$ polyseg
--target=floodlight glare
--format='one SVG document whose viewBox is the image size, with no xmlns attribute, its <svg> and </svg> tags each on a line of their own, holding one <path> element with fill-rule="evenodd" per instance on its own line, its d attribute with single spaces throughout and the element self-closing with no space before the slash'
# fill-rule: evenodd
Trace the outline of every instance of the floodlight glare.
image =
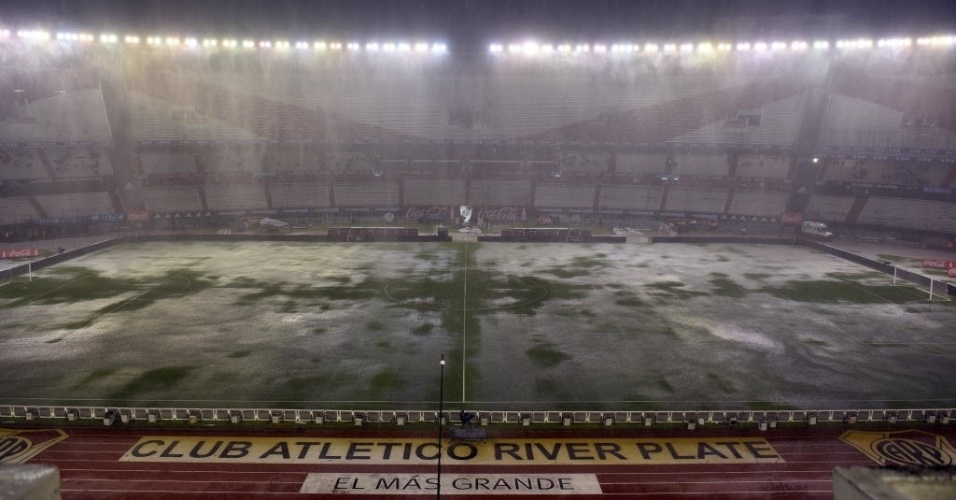
<svg viewBox="0 0 956 500">
<path fill-rule="evenodd" d="M 540 47 L 542 52 L 547 53 L 549 54 L 554 52 L 554 48 L 553 45 L 549 44 L 545 44 Z"/>
<path fill-rule="evenodd" d="M 771 49 L 774 50 L 783 50 L 787 48 L 787 43 L 783 42 L 776 41 L 771 43 Z"/>
<path fill-rule="evenodd" d="M 416 52 L 427 52 L 429 47 L 427 43 L 419 42 L 415 44 L 414 48 Z M 498 47 L 502 47 L 499 44 Z"/>
<path fill-rule="evenodd" d="M 333 50 L 340 50 L 344 47 L 343 46 L 341 42 L 334 42 L 329 45 L 329 47 Z"/>
<path fill-rule="evenodd" d="M 394 52 L 396 48 L 396 47 L 394 43 L 387 43 L 383 44 L 382 49 L 387 52 Z"/>
<path fill-rule="evenodd" d="M 409 43 L 402 42 L 397 45 L 398 52 L 408 52 L 412 49 Z"/>
<path fill-rule="evenodd" d="M 766 43 L 762 42 L 758 42 L 754 44 L 754 49 L 757 51 L 763 51 L 767 50 L 768 47 Z"/>
<path fill-rule="evenodd" d="M 674 44 L 665 44 L 663 47 L 664 52 L 670 53 L 673 52 L 677 51 L 677 46 Z"/>
<path fill-rule="evenodd" d="M 813 44 L 813 48 L 816 50 L 828 50 L 830 45 L 828 41 L 815 41 Z"/>
<path fill-rule="evenodd" d="M 316 50 L 323 51 L 327 49 L 327 44 L 324 42 L 318 41 L 320 42 L 315 42 L 312 47 Z"/>
<path fill-rule="evenodd" d="M 0 38 L 8 38 L 10 35 L 10 31 L 5 29 L 1 30 L 0 31 Z"/>
<path fill-rule="evenodd" d="M 790 45 L 791 50 L 797 51 L 801 51 L 806 49 L 808 46 L 807 42 L 803 41 L 793 41 Z"/>
<path fill-rule="evenodd" d="M 733 48 L 732 44 L 728 43 L 719 43 L 717 47 L 718 51 L 720 51 L 724 52 L 732 50 Z"/>
<path fill-rule="evenodd" d="M 558 52 L 563 53 L 569 53 L 571 50 L 571 46 L 568 44 L 562 44 L 558 46 Z"/>
<path fill-rule="evenodd" d="M 501 53 L 503 49 L 501 45 L 496 43 L 493 43 L 489 45 L 488 49 L 490 53 Z"/>
<path fill-rule="evenodd" d="M 237 40 L 231 39 L 226 39 L 228 40 L 223 40 L 222 45 L 224 47 L 229 48 L 233 48 L 237 47 L 238 43 Z"/>
<path fill-rule="evenodd" d="M 436 43 L 431 45 L 431 51 L 434 53 L 443 53 L 447 52 L 447 47 L 445 44 L 441 43 Z"/>
<path fill-rule="evenodd" d="M 172 46 L 176 46 L 180 44 L 180 40 L 178 38 L 172 37 L 168 37 L 170 38 L 166 38 L 166 44 Z"/>
<path fill-rule="evenodd" d="M 346 44 L 346 48 L 349 50 L 360 50 L 360 45 L 357 43 L 353 42 Z"/>
<path fill-rule="evenodd" d="M 255 42 L 252 40 L 244 40 L 242 43 L 243 48 L 251 49 L 255 47 Z"/>
<path fill-rule="evenodd" d="M 137 36 L 129 35 L 125 37 L 125 42 L 129 44 L 139 44 L 141 39 Z"/>
<path fill-rule="evenodd" d="M 654 44 L 645 44 L 644 49 L 645 52 L 653 53 L 658 51 L 659 49 L 658 45 Z"/>
<path fill-rule="evenodd" d="M 188 47 L 194 47 L 198 46 L 198 40 L 194 38 L 188 38 L 184 39 L 183 44 Z"/>
<path fill-rule="evenodd" d="M 736 50 L 739 51 L 748 51 L 751 49 L 751 45 L 748 43 L 738 43 L 736 46 Z"/>
<path fill-rule="evenodd" d="M 693 44 L 687 43 L 683 44 L 681 44 L 680 49 L 681 52 L 692 52 L 694 47 Z"/>
<path fill-rule="evenodd" d="M 304 50 L 309 48 L 309 46 L 308 42 L 300 41 L 295 43 L 295 47 L 300 50 Z"/>
<path fill-rule="evenodd" d="M 286 50 L 284 49 L 289 49 L 291 45 L 288 41 L 279 41 L 275 42 L 275 48 Z"/>
<path fill-rule="evenodd" d="M 700 43 L 697 47 L 697 51 L 701 53 L 709 53 L 713 51 L 713 45 L 710 43 L 705 43 Z"/>
<path fill-rule="evenodd" d="M 266 40 L 258 42 L 259 47 L 264 49 L 273 47 L 272 46 L 272 43 L 269 41 L 264 41 Z"/>
</svg>

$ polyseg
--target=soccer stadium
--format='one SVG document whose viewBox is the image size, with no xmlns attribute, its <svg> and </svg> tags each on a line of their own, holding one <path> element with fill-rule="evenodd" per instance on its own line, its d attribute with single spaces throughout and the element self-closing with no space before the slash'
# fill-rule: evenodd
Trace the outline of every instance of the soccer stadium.
<svg viewBox="0 0 956 500">
<path fill-rule="evenodd" d="M 7 26 L 0 30 L 0 412 L 4 425 L 219 426 L 290 429 L 425 428 L 471 413 L 477 429 L 564 428 L 802 428 L 819 424 L 948 424 L 956 409 L 952 384 L 956 354 L 956 37 L 936 34 L 888 38 L 498 40 L 474 49 L 426 39 L 246 38 L 44 30 Z M 25 459 L 0 441 L 0 459 Z M 123 457 L 144 458 L 145 441 Z"/>
</svg>

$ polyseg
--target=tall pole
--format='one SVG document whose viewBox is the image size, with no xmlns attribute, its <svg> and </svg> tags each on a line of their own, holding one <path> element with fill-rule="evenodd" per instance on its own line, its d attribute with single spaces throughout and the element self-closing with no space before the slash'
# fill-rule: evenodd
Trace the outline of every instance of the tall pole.
<svg viewBox="0 0 956 500">
<path fill-rule="evenodd" d="M 437 498 L 441 499 L 441 486 L 442 456 L 443 452 L 442 448 L 443 420 L 443 391 L 444 369 L 445 364 L 444 355 L 442 353 L 440 363 L 440 403 L 439 414 L 437 419 L 438 425 L 438 448 L 437 493 Z"/>
</svg>

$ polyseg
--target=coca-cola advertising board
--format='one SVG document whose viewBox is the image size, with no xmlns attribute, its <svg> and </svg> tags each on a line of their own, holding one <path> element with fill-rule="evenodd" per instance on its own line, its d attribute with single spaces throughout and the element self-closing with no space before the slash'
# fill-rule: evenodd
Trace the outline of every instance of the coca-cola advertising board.
<svg viewBox="0 0 956 500">
<path fill-rule="evenodd" d="M 922 267 L 926 268 L 941 269 L 950 269 L 948 270 L 956 269 L 956 261 L 939 260 L 929 259 L 924 259 L 922 262 Z"/>
<path fill-rule="evenodd" d="M 38 248 L 23 248 L 25 249 L 7 250 L 0 250 L 0 259 L 8 259 L 25 258 L 34 257 L 38 256 Z"/>
</svg>

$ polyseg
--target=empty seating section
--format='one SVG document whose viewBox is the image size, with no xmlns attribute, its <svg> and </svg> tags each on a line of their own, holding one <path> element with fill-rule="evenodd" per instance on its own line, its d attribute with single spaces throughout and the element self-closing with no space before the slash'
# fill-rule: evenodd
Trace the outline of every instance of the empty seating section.
<svg viewBox="0 0 956 500">
<path fill-rule="evenodd" d="M 141 152 L 139 156 L 144 175 L 183 174 L 197 172 L 195 155 L 190 152 L 171 152 Z"/>
<path fill-rule="evenodd" d="M 50 195 L 37 195 L 36 199 L 49 217 L 73 217 L 86 215 L 105 214 L 118 212 L 112 205 L 109 195 L 105 192 L 87 192 L 85 193 L 77 193 Z"/>
<path fill-rule="evenodd" d="M 226 185 L 208 185 L 204 187 L 208 210 L 213 211 L 245 210 L 252 209 L 263 209 L 268 208 L 266 199 L 264 186 L 260 184 L 230 184 Z"/>
<path fill-rule="evenodd" d="M 535 206 L 543 208 L 593 208 L 594 204 L 594 186 L 587 185 L 539 184 L 536 189 L 535 196 Z"/>
<path fill-rule="evenodd" d="M 173 212 L 188 212 L 203 211 L 202 203 L 198 192 L 198 188 L 194 186 L 185 186 L 183 187 L 164 187 L 144 188 L 143 191 L 146 203 L 147 210 L 150 212 L 172 213 Z"/>
<path fill-rule="evenodd" d="M 786 179 L 789 169 L 791 160 L 789 157 L 779 156 L 741 155 L 738 159 L 736 171 L 736 176 L 740 178 L 754 178 L 761 179 L 765 178 L 782 179 Z"/>
<path fill-rule="evenodd" d="M 223 173 L 228 172 L 250 172 L 259 170 L 261 165 L 261 159 L 258 151 L 252 147 L 227 147 L 223 148 L 219 148 L 203 153 L 198 160 L 206 171 Z"/>
<path fill-rule="evenodd" d="M 769 191 L 753 191 L 737 190 L 734 194 L 728 213 L 738 215 L 767 215 L 778 216 L 785 211 L 789 197 L 788 193 Z"/>
<path fill-rule="evenodd" d="M 728 189 L 706 189 L 673 187 L 668 192 L 665 210 L 670 211 L 677 211 L 714 214 L 715 213 L 723 213 L 728 196 Z"/>
<path fill-rule="evenodd" d="M 900 162 L 868 160 L 842 159 L 833 161 L 827 165 L 824 175 L 824 181 L 833 182 L 925 186 L 939 186 L 943 181 L 948 171 L 948 165 L 901 161 Z"/>
<path fill-rule="evenodd" d="M 401 203 L 399 199 L 399 187 L 397 183 L 384 181 L 386 182 L 373 182 L 335 183 L 334 188 L 336 207 L 361 207 L 374 208 L 378 207 L 387 208 L 399 207 Z"/>
<path fill-rule="evenodd" d="M 92 149 L 68 149 L 52 148 L 44 151 L 57 178 L 75 178 L 108 176 L 113 174 L 108 152 Z"/>
<path fill-rule="evenodd" d="M 330 207 L 329 188 L 327 184 L 305 183 L 297 183 L 295 184 L 274 184 L 270 185 L 273 208 L 278 209 L 309 208 L 319 208 Z"/>
<path fill-rule="evenodd" d="M 559 166 L 562 171 L 571 172 L 584 172 L 588 173 L 592 172 L 599 173 L 608 171 L 608 167 L 610 155 L 603 153 L 598 154 L 594 153 L 578 152 L 569 152 L 561 152 Z"/>
<path fill-rule="evenodd" d="M 469 204 L 476 206 L 529 206 L 531 197 L 531 181 L 511 181 L 473 180 L 469 187 Z"/>
<path fill-rule="evenodd" d="M 326 160 L 326 169 L 337 172 L 370 172 L 379 168 L 379 159 L 375 154 L 364 152 L 337 152 L 329 154 Z"/>
<path fill-rule="evenodd" d="M 32 205 L 26 197 L 0 197 L 0 225 L 14 224 L 33 221 L 39 219 L 40 215 L 35 211 Z"/>
<path fill-rule="evenodd" d="M 165 141 L 172 140 L 189 141 L 212 140 L 251 140 L 259 138 L 256 134 L 235 123 L 207 118 L 195 112 L 196 106 L 192 105 L 185 107 L 163 99 L 131 90 L 128 94 L 127 102 L 130 108 L 132 133 L 135 140 L 142 141 Z"/>
<path fill-rule="evenodd" d="M 29 116 L 26 120 L 13 119 L 6 121 L 0 121 L 0 135 L 4 142 L 57 142 L 80 141 L 100 142 L 107 144 L 113 140 L 102 94 L 98 87 L 74 90 L 59 91 L 51 95 L 34 99 L 28 87 L 24 104 Z"/>
<path fill-rule="evenodd" d="M 465 180 L 406 180 L 404 186 L 404 204 L 409 205 L 462 205 L 466 203 Z"/>
<path fill-rule="evenodd" d="M 805 218 L 809 220 L 816 220 L 840 222 L 844 222 L 847 215 L 854 203 L 855 197 L 849 196 L 812 195 L 805 213 Z"/>
<path fill-rule="evenodd" d="M 8 149 L 0 149 L 0 179 L 9 180 L 49 179 L 50 175 L 38 155 L 38 150 L 30 149 L 10 148 Z"/>
<path fill-rule="evenodd" d="M 931 149 L 956 149 L 956 135 L 943 128 L 932 126 L 919 127 L 907 125 L 903 112 L 864 100 L 842 95 L 832 95 L 829 100 L 823 129 L 819 137 L 820 144 L 844 147 Z"/>
<path fill-rule="evenodd" d="M 671 173 L 678 174 L 682 174 L 712 176 L 727 176 L 729 171 L 727 156 L 723 154 L 696 154 L 678 153 L 673 156 L 674 167 Z"/>
<path fill-rule="evenodd" d="M 615 171 L 619 173 L 651 174 L 664 173 L 667 167 L 667 156 L 662 154 L 617 153 Z"/>
<path fill-rule="evenodd" d="M 659 186 L 619 185 L 601 185 L 600 208 L 607 209 L 619 209 L 641 211 L 659 211 L 663 188 Z"/>
<path fill-rule="evenodd" d="M 723 118 L 686 133 L 678 135 L 671 142 L 684 142 L 714 144 L 771 145 L 785 147 L 795 143 L 798 136 L 804 104 L 803 94 L 768 103 L 759 108 L 737 110 L 738 115 L 753 117 L 749 120 L 729 118 L 725 121 Z"/>
<path fill-rule="evenodd" d="M 938 202 L 886 197 L 870 197 L 856 221 L 864 224 L 956 233 L 956 203 Z"/>
</svg>

